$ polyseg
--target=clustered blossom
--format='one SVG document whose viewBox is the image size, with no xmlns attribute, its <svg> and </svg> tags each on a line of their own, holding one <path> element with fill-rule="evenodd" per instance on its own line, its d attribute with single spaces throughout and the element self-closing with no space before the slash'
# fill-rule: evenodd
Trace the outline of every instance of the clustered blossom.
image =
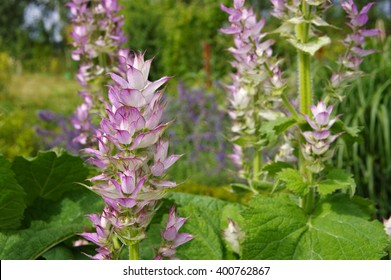
<svg viewBox="0 0 391 280">
<path fill-rule="evenodd" d="M 100 169 L 103 173 L 90 179 L 93 183 L 92 190 L 101 195 L 106 204 L 105 210 L 101 216 L 94 215 L 90 216 L 96 228 L 96 233 L 83 235 L 100 246 L 98 253 L 94 258 L 111 258 L 112 246 L 111 236 L 113 232 L 125 245 L 136 243 L 145 238 L 145 232 L 157 208 L 157 203 L 165 194 L 168 189 L 175 187 L 176 183 L 164 179 L 164 175 L 167 169 L 179 159 L 181 155 L 168 155 L 168 142 L 163 140 L 161 136 L 169 124 L 161 122 L 164 106 L 162 99 L 162 91 L 157 91 L 169 78 L 165 77 L 153 82 L 147 80 L 152 60 L 144 60 L 144 54 L 132 54 L 121 57 L 121 66 L 127 75 L 122 77 L 114 73 L 109 74 L 114 82 L 109 88 L 109 101 L 106 105 L 107 116 L 103 118 L 97 131 L 98 149 L 88 148 L 84 151 L 92 155 L 90 161 Z"/>
<path fill-rule="evenodd" d="M 94 243 L 100 247 L 96 249 L 97 253 L 96 255 L 92 256 L 92 259 L 101 260 L 105 260 L 114 259 L 114 257 L 120 248 L 116 248 L 113 238 L 115 233 L 115 228 L 121 226 L 116 213 L 109 206 L 105 206 L 102 215 L 94 214 L 86 215 L 92 222 L 97 232 L 91 233 L 84 233 L 80 235 L 85 238 L 85 239 Z"/>
<path fill-rule="evenodd" d="M 234 8 L 228 8 L 223 5 L 220 7 L 230 15 L 229 19 L 231 26 L 220 31 L 226 34 L 233 35 L 235 47 L 228 48 L 236 60 L 231 63 L 236 70 L 236 74 L 233 77 L 233 85 L 229 87 L 231 94 L 231 104 L 233 109 L 230 115 L 235 120 L 239 119 L 244 116 L 252 117 L 253 109 L 248 107 L 254 106 L 254 96 L 259 95 L 256 88 L 263 83 L 265 93 L 270 93 L 274 89 L 280 88 L 285 84 L 281 77 L 281 72 L 277 64 L 272 63 L 272 51 L 271 47 L 274 43 L 272 39 L 263 40 L 267 34 L 261 32 L 265 24 L 265 19 L 257 20 L 256 16 L 252 8 L 245 8 L 244 1 L 234 0 Z M 240 127 L 238 122 L 233 129 L 235 133 L 247 128 L 251 134 L 255 128 L 250 124 L 254 122 L 246 120 L 241 124 L 245 127 Z"/>
<path fill-rule="evenodd" d="M 177 216 L 176 212 L 174 207 L 172 207 L 169 214 L 165 230 L 161 232 L 163 243 L 159 250 L 155 260 L 172 259 L 177 259 L 175 256 L 177 247 L 189 241 L 194 238 L 191 234 L 185 233 L 179 233 L 179 230 L 187 220 L 186 218 L 178 217 Z"/>
<path fill-rule="evenodd" d="M 313 117 L 311 118 L 305 114 L 304 116 L 307 122 L 314 131 L 301 132 L 307 142 L 302 145 L 302 154 L 307 162 L 307 166 L 310 171 L 314 173 L 319 173 L 324 167 L 324 162 L 332 157 L 334 153 L 334 149 L 331 149 L 331 144 L 342 134 L 340 133 L 333 135 L 331 134 L 330 129 L 334 124 L 338 120 L 339 116 L 331 119 L 331 114 L 334 106 L 327 107 L 325 103 L 320 102 L 315 106 L 311 106 L 311 109 Z"/>
<path fill-rule="evenodd" d="M 380 34 L 379 29 L 365 29 L 364 27 L 368 21 L 368 12 L 374 4 L 374 2 L 369 3 L 362 8 L 360 12 L 353 0 L 348 0 L 341 3 L 342 8 L 344 9 L 349 19 L 348 25 L 352 31 L 352 33 L 348 34 L 342 42 L 346 48 L 346 53 L 340 57 L 338 62 L 340 68 L 338 72 L 332 74 L 331 81 L 331 87 L 334 92 L 345 83 L 349 80 L 351 80 L 361 74 L 359 67 L 365 56 L 369 55 L 375 52 L 374 50 L 364 48 L 365 38 L 375 36 Z"/>
<path fill-rule="evenodd" d="M 73 0 L 66 5 L 70 8 L 72 16 L 73 29 L 71 33 L 74 49 L 72 53 L 72 58 L 76 61 L 80 61 L 80 67 L 77 76 L 77 80 L 83 88 L 79 95 L 83 98 L 83 103 L 77 107 L 76 111 L 72 120 L 75 130 L 79 133 L 74 140 L 82 145 L 87 145 L 93 140 L 92 137 L 96 128 L 92 123 L 91 116 L 91 112 L 98 113 L 101 111 L 99 105 L 104 99 L 101 87 L 107 83 L 104 74 L 113 70 L 112 64 L 116 61 L 119 48 L 127 39 L 122 30 L 123 21 L 123 17 L 118 14 L 121 8 L 118 4 L 118 0 Z"/>
<path fill-rule="evenodd" d="M 252 8 L 246 8 L 244 5 L 245 0 L 234 0 L 234 8 L 228 8 L 221 4 L 221 9 L 229 14 L 230 27 L 221 29 L 221 32 L 233 36 L 235 47 L 228 48 L 235 60 L 230 64 L 236 69 L 236 73 L 232 75 L 233 84 L 227 87 L 230 93 L 230 101 L 231 109 L 229 114 L 234 123 L 232 128 L 232 132 L 239 137 L 242 136 L 254 136 L 258 128 L 257 126 L 269 108 L 274 106 L 279 100 L 279 96 L 282 92 L 285 86 L 285 82 L 282 77 L 278 63 L 272 55 L 272 51 L 271 47 L 275 42 L 270 39 L 264 39 L 267 34 L 262 32 L 265 23 L 265 19 L 257 20 L 256 16 Z"/>
</svg>

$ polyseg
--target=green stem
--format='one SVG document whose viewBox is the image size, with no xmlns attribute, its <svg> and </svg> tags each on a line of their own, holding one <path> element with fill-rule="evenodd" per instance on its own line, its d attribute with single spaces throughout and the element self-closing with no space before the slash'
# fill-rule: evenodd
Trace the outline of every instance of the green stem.
<svg viewBox="0 0 391 280">
<path fill-rule="evenodd" d="M 129 260 L 139 260 L 139 244 L 137 241 L 137 243 L 130 245 L 129 246 Z"/>
<path fill-rule="evenodd" d="M 311 71 L 311 67 L 310 54 L 304 52 L 299 50 L 298 53 L 298 65 L 299 83 L 300 105 L 300 112 L 309 116 L 311 115 L 310 107 L 312 104 L 312 97 L 313 95 L 312 90 Z M 307 195 L 303 197 L 303 208 L 306 213 L 311 213 L 315 205 L 316 194 L 316 190 L 313 185 L 313 181 L 312 174 L 306 167 L 306 161 L 301 155 L 299 159 L 299 164 L 301 173 L 305 176 L 308 183 L 308 191 Z M 306 22 L 297 25 L 296 30 L 297 39 L 303 44 L 307 43 L 309 38 L 310 24 Z M 306 0 L 301 0 L 301 10 L 303 14 L 306 19 L 310 18 L 311 11 L 307 5 Z"/>
<path fill-rule="evenodd" d="M 308 188 L 308 192 L 306 196 L 303 197 L 303 208 L 305 213 L 310 214 L 313 210 L 315 206 L 316 198 L 316 190 L 314 186 L 313 187 L 312 182 L 310 182 L 310 184 Z M 312 173 L 311 175 L 309 171 L 308 173 L 310 174 L 310 181 L 312 181 Z"/>
<path fill-rule="evenodd" d="M 299 81 L 300 103 L 300 110 L 302 114 L 310 115 L 310 107 L 312 104 L 312 88 L 311 73 L 310 54 L 304 52 L 299 50 L 298 53 L 298 61 Z M 296 33 L 298 40 L 302 43 L 307 43 L 309 38 L 310 23 L 302 23 L 296 26 Z M 302 0 L 302 12 L 305 18 L 309 18 L 311 12 L 308 8 L 306 2 L 307 1 Z"/>
<path fill-rule="evenodd" d="M 253 180 L 259 180 L 259 175 L 262 167 L 262 152 L 260 151 L 255 151 L 255 155 L 253 161 Z"/>
<path fill-rule="evenodd" d="M 310 55 L 301 51 L 300 50 L 298 54 L 299 60 L 299 81 L 300 103 L 300 110 L 302 114 L 311 115 L 310 107 L 312 104 L 312 93 L 311 72 L 310 59 Z"/>
</svg>

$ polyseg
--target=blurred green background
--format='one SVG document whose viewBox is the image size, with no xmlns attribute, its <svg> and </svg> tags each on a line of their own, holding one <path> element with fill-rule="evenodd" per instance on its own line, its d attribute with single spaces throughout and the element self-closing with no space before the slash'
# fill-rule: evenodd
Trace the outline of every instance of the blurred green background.
<svg viewBox="0 0 391 280">
<path fill-rule="evenodd" d="M 225 199 L 233 199 L 227 186 L 235 180 L 233 168 L 227 159 L 231 147 L 227 140 L 229 136 L 229 119 L 226 113 L 226 94 L 222 85 L 230 82 L 231 55 L 225 50 L 232 45 L 232 39 L 217 31 L 227 22 L 227 16 L 219 9 L 220 1 L 228 6 L 232 5 L 230 0 L 121 0 L 126 21 L 124 28 L 129 39 L 125 46 L 134 50 L 147 51 L 147 57 L 155 57 L 150 79 L 156 79 L 164 75 L 174 76 L 167 89 L 167 117 L 176 119 L 168 133 L 172 141 L 172 152 L 186 155 L 173 168 L 170 173 L 171 178 L 181 183 L 181 190 L 215 196 Z M 43 140 L 36 133 L 36 126 L 43 125 L 37 116 L 37 111 L 45 109 L 68 117 L 81 100 L 76 93 L 80 88 L 74 78 L 78 65 L 70 59 L 69 15 L 64 0 L 1 0 L 0 8 L 0 152 L 10 159 L 18 155 L 35 155 L 38 149 L 46 148 Z M 358 185 L 358 193 L 374 200 L 378 206 L 379 218 L 391 214 L 391 40 L 389 36 L 391 31 L 391 0 L 379 1 L 371 12 L 369 26 L 380 28 L 384 34 L 367 43 L 379 51 L 367 59 L 361 67 L 368 74 L 357 80 L 347 93 L 347 98 L 337 107 L 347 124 L 362 127 L 361 142 L 354 144 L 339 142 L 335 164 L 353 171 Z M 324 65 L 324 60 L 332 64 L 338 56 L 343 44 L 333 44 L 317 54 L 314 64 L 314 90 L 319 99 L 330 72 Z M 285 76 L 290 82 L 293 90 L 296 82 L 295 65 L 295 52 L 280 40 L 276 46 L 275 52 L 284 55 Z M 334 39 L 342 39 L 345 34 L 344 15 L 341 9 L 335 8 L 327 13 L 328 21 L 341 28 L 338 32 L 331 30 Z M 270 1 L 251 1 L 251 3 L 258 14 L 268 19 L 267 30 L 273 30 L 279 23 L 268 16 Z M 360 7 L 369 2 L 356 0 Z"/>
</svg>

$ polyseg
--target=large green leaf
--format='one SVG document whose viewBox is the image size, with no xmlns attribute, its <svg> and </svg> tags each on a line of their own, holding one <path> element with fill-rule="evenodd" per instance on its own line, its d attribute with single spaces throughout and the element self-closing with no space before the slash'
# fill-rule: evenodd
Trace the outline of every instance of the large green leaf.
<svg viewBox="0 0 391 280">
<path fill-rule="evenodd" d="M 246 238 L 243 244 L 242 259 L 345 259 L 349 260 L 358 259 L 381 259 L 385 254 L 384 249 L 387 245 L 387 237 L 381 223 L 377 221 L 369 221 L 369 216 L 360 205 L 356 205 L 347 195 L 340 194 L 327 197 L 320 201 L 311 215 L 307 215 L 288 195 L 277 196 L 272 198 L 259 196 L 254 197 L 250 203 L 250 207 L 243 212 L 245 223 L 244 230 L 246 234 Z"/>
<path fill-rule="evenodd" d="M 26 195 L 23 189 L 17 182 L 14 176 L 13 172 L 10 168 L 10 163 L 2 156 L 0 156 L 0 229 L 13 229 L 18 227 L 23 217 L 23 214 L 26 207 L 25 198 Z"/>
<path fill-rule="evenodd" d="M 57 154 L 53 151 L 49 151 L 47 152 L 41 152 L 34 158 L 28 159 L 23 157 L 19 157 L 15 159 L 12 165 L 12 169 L 16 176 L 18 183 L 23 187 L 27 194 L 28 204 L 32 204 L 37 197 L 41 197 L 47 199 L 56 200 L 60 198 L 64 192 L 81 187 L 76 183 L 85 181 L 88 174 L 88 169 L 83 166 L 83 160 L 78 157 L 70 155 L 65 152 Z"/>
<path fill-rule="evenodd" d="M 81 191 L 69 193 L 63 200 L 56 202 L 39 199 L 27 210 L 30 212 L 30 226 L 26 229 L 15 231 L 4 231 L 0 232 L 0 259 L 23 259 L 21 260 L 35 259 L 43 254 L 53 247 L 76 234 L 81 233 L 92 224 L 84 215 L 102 210 L 103 206 L 101 199 L 95 194 L 80 187 Z"/>
<path fill-rule="evenodd" d="M 74 256 L 70 248 L 66 247 L 62 245 L 60 245 L 52 248 L 43 254 L 42 257 L 46 259 L 47 260 L 70 260 L 74 259 Z"/>
<path fill-rule="evenodd" d="M 232 205 L 237 205 L 228 202 L 205 196 L 178 193 L 174 193 L 168 198 L 174 201 L 177 206 L 180 216 L 189 218 L 181 230 L 181 231 L 190 233 L 196 237 L 194 239 L 178 248 L 178 257 L 182 259 L 205 259 L 209 260 L 216 259 L 223 259 L 225 254 L 225 245 L 222 239 L 222 231 L 226 224 L 226 219 L 231 216 L 230 213 L 234 216 Z"/>
</svg>

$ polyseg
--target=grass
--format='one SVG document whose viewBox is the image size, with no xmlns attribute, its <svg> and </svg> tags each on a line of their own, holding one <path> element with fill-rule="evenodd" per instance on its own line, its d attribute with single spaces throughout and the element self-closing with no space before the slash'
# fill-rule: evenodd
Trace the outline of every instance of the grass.
<svg viewBox="0 0 391 280">
<path fill-rule="evenodd" d="M 66 79 L 62 76 L 56 75 L 50 75 L 43 73 L 31 74 L 16 75 L 12 76 L 7 86 L 7 91 L 1 92 L 0 101 L 0 153 L 4 154 L 7 158 L 13 158 L 20 155 L 27 156 L 34 155 L 42 146 L 40 139 L 35 132 L 35 127 L 41 123 L 37 116 L 37 112 L 41 110 L 49 110 L 58 113 L 70 115 L 80 101 L 77 92 L 80 87 L 75 81 Z"/>
<path fill-rule="evenodd" d="M 368 57 L 363 64 L 364 71 L 368 74 L 356 81 L 347 93 L 347 98 L 339 105 L 338 112 L 344 112 L 343 119 L 346 124 L 359 127 L 363 130 L 361 132 L 362 142 L 351 144 L 347 143 L 339 147 L 337 164 L 341 167 L 348 167 L 353 171 L 358 187 L 358 193 L 376 202 L 379 216 L 386 217 L 391 213 L 391 126 L 390 122 L 391 116 L 391 37 L 383 46 L 374 47 L 379 50 L 379 52 Z"/>
<path fill-rule="evenodd" d="M 75 80 L 66 80 L 63 76 L 57 75 L 49 75 L 42 73 L 38 73 L 36 74 L 26 74 L 13 76 L 10 82 L 8 98 L 10 98 L 14 104 L 16 108 L 28 109 L 31 113 L 35 114 L 37 110 L 47 109 L 57 113 L 70 114 L 81 101 L 76 92 L 80 89 L 80 87 Z"/>
</svg>

